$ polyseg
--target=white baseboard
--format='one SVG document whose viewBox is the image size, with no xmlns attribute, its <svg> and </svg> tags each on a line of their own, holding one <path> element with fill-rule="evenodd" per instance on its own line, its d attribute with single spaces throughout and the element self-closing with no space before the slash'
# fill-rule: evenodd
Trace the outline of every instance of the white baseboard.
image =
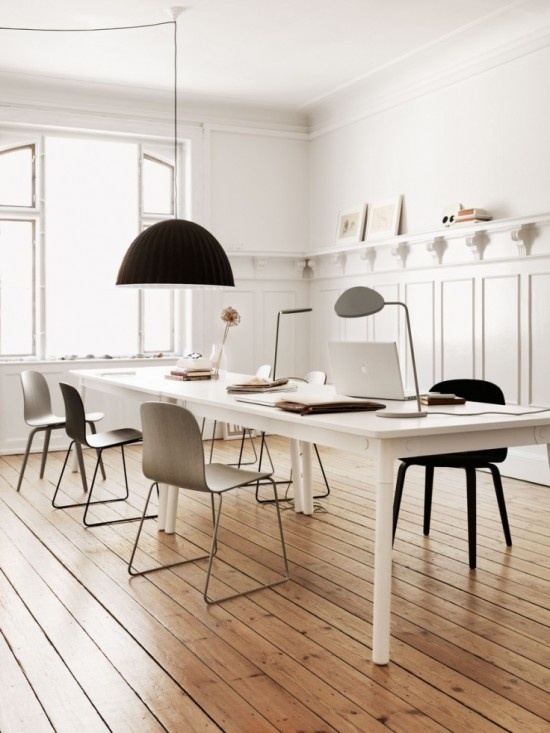
<svg viewBox="0 0 550 733">
<path fill-rule="evenodd" d="M 505 476 L 543 485 L 550 486 L 550 469 L 546 446 L 534 446 L 525 448 L 514 448 L 509 450 L 507 460 L 500 466 L 501 474 Z"/>
</svg>

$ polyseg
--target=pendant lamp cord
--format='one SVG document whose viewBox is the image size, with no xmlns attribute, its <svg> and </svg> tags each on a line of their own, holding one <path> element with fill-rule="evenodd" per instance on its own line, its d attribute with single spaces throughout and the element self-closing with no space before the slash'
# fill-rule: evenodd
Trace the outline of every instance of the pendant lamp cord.
<svg viewBox="0 0 550 733">
<path fill-rule="evenodd" d="M 174 218 L 178 219 L 177 201 L 178 203 L 178 146 L 177 142 L 178 138 L 178 118 L 177 95 L 177 23 L 175 19 L 173 22 L 174 42 L 174 144 L 173 195 L 173 208 Z"/>
<path fill-rule="evenodd" d="M 177 134 L 178 121 L 177 104 L 177 24 L 176 20 L 155 23 L 135 25 L 89 28 L 40 28 L 18 27 L 8 27 L 0 26 L 0 31 L 36 32 L 41 33 L 82 33 L 127 30 L 149 28 L 166 25 L 173 25 L 174 39 L 174 89 L 173 93 L 174 113 L 173 131 L 174 141 L 173 195 L 173 208 L 174 218 L 177 218 L 178 184 L 178 157 Z"/>
</svg>

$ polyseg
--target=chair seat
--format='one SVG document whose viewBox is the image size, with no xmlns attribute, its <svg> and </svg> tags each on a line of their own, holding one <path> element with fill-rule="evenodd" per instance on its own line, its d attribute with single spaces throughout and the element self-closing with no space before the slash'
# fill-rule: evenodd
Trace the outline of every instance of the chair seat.
<svg viewBox="0 0 550 733">
<path fill-rule="evenodd" d="M 87 442 L 89 446 L 95 449 L 102 449 L 110 447 L 115 447 L 119 445 L 142 440 L 142 434 L 139 430 L 131 428 L 122 428 L 100 433 L 92 434 L 87 437 Z"/>
<path fill-rule="evenodd" d="M 266 471 L 262 472 L 250 471 L 227 465 L 214 463 L 205 465 L 205 476 L 208 487 L 212 492 L 219 493 L 242 485 L 246 483 L 252 483 L 269 477 L 272 473 Z"/>
<path fill-rule="evenodd" d="M 424 456 L 409 458 L 401 458 L 400 460 L 409 465 L 428 466 L 454 468 L 461 468 L 467 466 L 475 468 L 480 468 L 485 467 L 490 463 L 501 463 L 506 457 L 506 449 L 497 449 L 495 450 L 477 451 L 439 455 Z"/>
<path fill-rule="evenodd" d="M 45 414 L 35 418 L 30 418 L 26 420 L 27 424 L 31 427 L 63 427 L 65 423 L 65 417 L 59 416 L 51 413 L 49 414 Z"/>
<path fill-rule="evenodd" d="M 39 417 L 26 419 L 27 424 L 32 427 L 45 427 L 60 428 L 65 425 L 65 417 L 59 416 L 52 413 L 42 415 Z M 86 413 L 85 420 L 89 423 L 94 423 L 100 421 L 105 415 L 101 412 Z"/>
</svg>

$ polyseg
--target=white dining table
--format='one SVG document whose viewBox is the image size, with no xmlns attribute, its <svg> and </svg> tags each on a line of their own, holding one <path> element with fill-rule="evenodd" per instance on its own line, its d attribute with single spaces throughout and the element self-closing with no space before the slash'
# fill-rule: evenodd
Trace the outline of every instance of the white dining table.
<svg viewBox="0 0 550 733">
<path fill-rule="evenodd" d="M 74 370 L 84 397 L 86 390 L 96 390 L 141 401 L 154 400 L 176 402 L 184 405 L 198 416 L 218 420 L 288 437 L 291 445 L 293 470 L 300 472 L 295 490 L 295 509 L 307 515 L 313 512 L 310 444 L 315 443 L 372 458 L 376 467 L 372 660 L 377 665 L 388 664 L 390 657 L 391 580 L 392 576 L 392 513 L 395 461 L 402 457 L 525 445 L 550 444 L 550 410 L 542 412 L 533 408 L 510 405 L 499 406 L 471 402 L 461 405 L 427 407 L 428 416 L 421 418 L 379 418 L 376 412 L 351 412 L 301 415 L 272 407 L 241 402 L 227 392 L 227 384 L 242 380 L 242 375 L 228 375 L 225 380 L 189 382 L 166 379 L 169 368 L 156 366 L 126 371 L 114 369 Z M 178 493 L 174 489 L 159 517 L 159 529 L 173 531 Z M 292 398 L 302 395 L 323 400 L 335 395 L 333 387 L 302 384 Z M 391 408 L 415 412 L 416 402 L 392 403 Z"/>
</svg>

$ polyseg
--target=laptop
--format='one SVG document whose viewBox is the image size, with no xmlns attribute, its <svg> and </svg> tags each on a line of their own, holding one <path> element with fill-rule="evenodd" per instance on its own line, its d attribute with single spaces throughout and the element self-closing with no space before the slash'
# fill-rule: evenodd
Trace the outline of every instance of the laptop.
<svg viewBox="0 0 550 733">
<path fill-rule="evenodd" d="M 337 394 L 362 398 L 396 400 L 407 400 L 416 398 L 416 392 L 404 389 L 396 343 L 395 342 L 355 341 L 329 342 L 329 353 L 332 369 L 332 376 Z"/>
</svg>

